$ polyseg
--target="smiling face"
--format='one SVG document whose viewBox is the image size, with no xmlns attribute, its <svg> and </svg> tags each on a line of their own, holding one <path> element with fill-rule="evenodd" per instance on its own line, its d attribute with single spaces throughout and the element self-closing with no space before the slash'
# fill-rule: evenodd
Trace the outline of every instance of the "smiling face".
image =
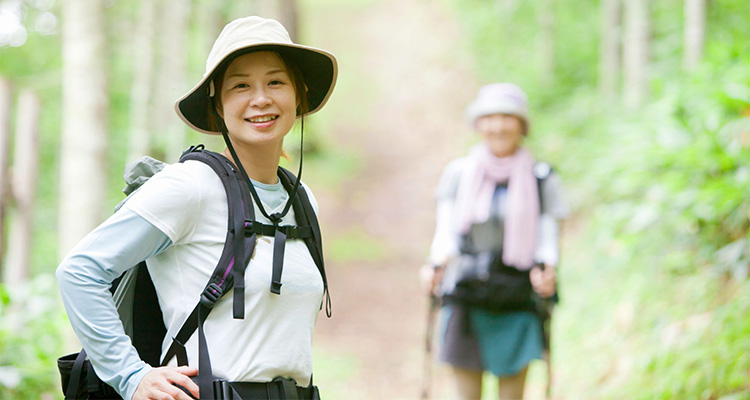
<svg viewBox="0 0 750 400">
<path fill-rule="evenodd" d="M 524 135 L 524 124 L 521 119 L 513 115 L 505 114 L 493 114 L 480 117 L 476 121 L 476 127 L 489 147 L 492 153 L 497 157 L 506 157 L 512 155 L 519 147 Z"/>
<path fill-rule="evenodd" d="M 268 145 L 277 146 L 280 151 L 285 135 L 291 130 L 296 118 L 298 103 L 294 85 L 287 67 L 277 52 L 262 51 L 242 55 L 231 62 L 224 74 L 220 89 L 220 105 L 217 110 L 223 119 L 230 137 L 236 144 L 253 145 Z"/>
</svg>

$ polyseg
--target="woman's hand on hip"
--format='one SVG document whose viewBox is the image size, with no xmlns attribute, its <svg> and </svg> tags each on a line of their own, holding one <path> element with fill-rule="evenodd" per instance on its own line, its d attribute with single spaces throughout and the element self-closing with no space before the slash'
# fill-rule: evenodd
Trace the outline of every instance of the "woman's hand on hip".
<svg viewBox="0 0 750 400">
<path fill-rule="evenodd" d="M 191 400 L 191 397 L 184 391 L 176 385 L 183 387 L 195 398 L 199 398 L 199 387 L 189 378 L 198 374 L 198 369 L 194 367 L 182 366 L 178 367 L 168 366 L 153 369 L 143 377 L 133 396 L 133 400 Z"/>
<path fill-rule="evenodd" d="M 530 278 L 534 291 L 544 298 L 547 298 L 555 294 L 556 290 L 556 277 L 555 268 L 545 264 L 544 269 L 537 267 L 532 268 L 530 272 Z"/>
</svg>

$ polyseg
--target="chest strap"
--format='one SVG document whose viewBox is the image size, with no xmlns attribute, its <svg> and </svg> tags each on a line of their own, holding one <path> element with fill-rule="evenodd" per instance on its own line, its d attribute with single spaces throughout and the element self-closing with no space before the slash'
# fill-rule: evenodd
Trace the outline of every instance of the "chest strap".
<svg viewBox="0 0 750 400">
<path fill-rule="evenodd" d="M 275 236 L 276 232 L 279 231 L 285 235 L 287 239 L 305 239 L 313 237 L 313 232 L 311 226 L 302 226 L 304 227 L 289 225 L 283 225 L 277 226 L 264 224 L 257 221 L 245 220 L 245 235 L 249 236 L 254 233 L 263 236 Z"/>
</svg>

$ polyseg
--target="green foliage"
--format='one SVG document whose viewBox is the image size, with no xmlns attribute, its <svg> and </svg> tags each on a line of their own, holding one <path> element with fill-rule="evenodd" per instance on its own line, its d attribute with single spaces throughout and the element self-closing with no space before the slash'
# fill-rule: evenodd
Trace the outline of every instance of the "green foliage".
<svg viewBox="0 0 750 400">
<path fill-rule="evenodd" d="M 539 30 L 535 20 L 540 2 L 515 2 L 516 9 L 502 8 L 502 2 L 451 2 L 471 37 L 482 82 L 507 81 L 519 83 L 529 94 L 532 110 L 529 144 L 539 158 L 551 161 L 565 180 L 574 214 L 568 227 L 561 271 L 562 302 L 555 319 L 554 358 L 558 369 L 557 392 L 565 398 L 659 399 L 684 398 L 750 398 L 749 296 L 750 248 L 750 45 L 748 41 L 750 6 L 745 2 L 733 0 L 709 2 L 705 53 L 703 63 L 693 73 L 682 72 L 682 1 L 651 2 L 651 100 L 638 110 L 626 109 L 618 101 L 605 102 L 597 94 L 599 2 L 555 1 L 556 59 L 554 83 L 540 81 L 536 49 Z"/>
<path fill-rule="evenodd" d="M 26 284 L 13 287 L 0 285 L 0 318 L 3 322 L 0 326 L 0 398 L 9 399 L 31 399 L 51 396 L 60 392 L 55 360 L 61 356 L 63 338 L 60 334 L 67 323 L 56 296 L 57 290 L 53 274 L 40 274 Z"/>
</svg>

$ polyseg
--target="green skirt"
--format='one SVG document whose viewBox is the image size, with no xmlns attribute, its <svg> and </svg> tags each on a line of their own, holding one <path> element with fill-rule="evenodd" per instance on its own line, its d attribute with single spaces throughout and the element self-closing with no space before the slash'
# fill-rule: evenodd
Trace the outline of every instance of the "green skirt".
<svg viewBox="0 0 750 400">
<path fill-rule="evenodd" d="M 542 359 L 543 339 L 541 322 L 534 313 L 525 311 L 497 313 L 451 305 L 443 308 L 443 326 L 442 343 L 439 356 L 440 360 L 464 369 L 488 371 L 499 377 L 515 375 L 527 366 L 534 359 Z"/>
</svg>

